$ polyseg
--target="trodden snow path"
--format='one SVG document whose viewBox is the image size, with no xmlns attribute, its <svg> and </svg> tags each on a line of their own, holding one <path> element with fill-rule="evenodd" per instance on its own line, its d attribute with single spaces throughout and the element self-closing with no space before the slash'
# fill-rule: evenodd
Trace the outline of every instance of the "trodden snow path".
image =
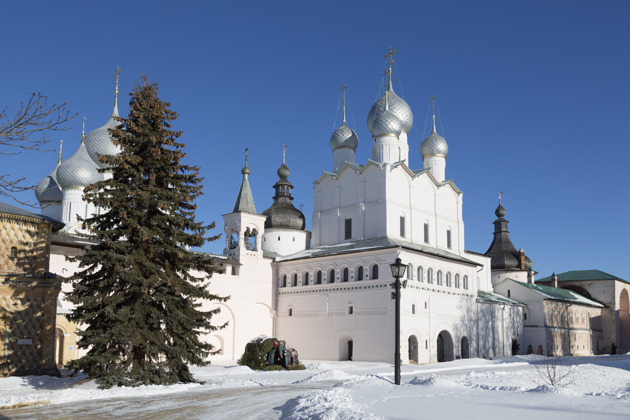
<svg viewBox="0 0 630 420">
<path fill-rule="evenodd" d="M 401 386 L 393 385 L 393 365 L 382 363 L 305 361 L 308 369 L 303 371 L 257 372 L 231 363 L 192 369 L 196 378 L 206 383 L 168 386 L 148 386 L 99 390 L 94 380 L 67 387 L 83 378 L 15 377 L 0 379 L 0 418 L 74 419 L 79 418 L 102 419 L 115 417 L 145 419 L 170 419 L 177 418 L 200 419 L 371 419 L 375 418 L 408 419 L 436 418 L 453 415 L 463 415 L 472 419 L 502 416 L 511 419 L 630 419 L 630 355 L 562 359 L 563 363 L 572 365 L 572 383 L 564 387 L 552 387 L 542 384 L 535 366 L 546 359 L 538 356 L 518 356 L 492 360 L 472 359 L 429 365 L 403 365 Z"/>
</svg>

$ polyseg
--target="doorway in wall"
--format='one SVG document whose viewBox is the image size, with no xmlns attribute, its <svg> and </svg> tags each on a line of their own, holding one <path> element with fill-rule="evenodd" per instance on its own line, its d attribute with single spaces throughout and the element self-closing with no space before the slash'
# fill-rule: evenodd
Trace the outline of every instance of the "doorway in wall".
<svg viewBox="0 0 630 420">
<path fill-rule="evenodd" d="M 413 335 L 408 338 L 408 351 L 409 363 L 418 363 L 418 342 L 417 337 Z"/>
<path fill-rule="evenodd" d="M 468 339 L 465 335 L 461 340 L 461 357 L 462 359 L 466 359 L 470 358 L 470 352 L 469 341 Z"/>
<path fill-rule="evenodd" d="M 453 350 L 453 343 L 452 338 L 449 332 L 445 330 L 441 331 L 437 338 L 437 358 L 438 362 L 451 361 L 454 359 Z"/>
</svg>

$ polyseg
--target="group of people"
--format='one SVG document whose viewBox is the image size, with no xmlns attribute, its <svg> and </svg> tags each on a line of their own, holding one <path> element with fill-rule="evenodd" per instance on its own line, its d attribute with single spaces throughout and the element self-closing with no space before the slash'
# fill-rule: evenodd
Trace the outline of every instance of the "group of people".
<svg viewBox="0 0 630 420">
<path fill-rule="evenodd" d="M 543 355 L 543 346 L 541 345 L 539 345 L 536 352 L 537 355 Z M 528 354 L 533 354 L 534 352 L 532 345 L 530 344 L 528 347 L 527 355 Z"/>
</svg>

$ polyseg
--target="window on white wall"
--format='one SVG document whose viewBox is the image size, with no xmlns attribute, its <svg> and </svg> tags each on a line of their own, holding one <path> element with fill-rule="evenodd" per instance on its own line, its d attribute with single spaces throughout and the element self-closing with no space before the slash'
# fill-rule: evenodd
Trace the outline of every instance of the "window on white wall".
<svg viewBox="0 0 630 420">
<path fill-rule="evenodd" d="M 296 287 L 297 286 L 297 282 L 298 278 L 297 277 L 297 273 L 294 273 L 292 277 L 292 287 Z"/>
<path fill-rule="evenodd" d="M 404 216 L 400 216 L 400 237 L 405 237 L 405 218 Z"/>
<path fill-rule="evenodd" d="M 361 281 L 363 278 L 364 273 L 364 269 L 363 266 L 359 266 L 357 269 L 356 279 L 354 280 L 358 281 Z"/>
<path fill-rule="evenodd" d="M 437 275 L 437 285 L 443 286 L 443 278 L 442 271 L 440 270 L 438 270 Z"/>
<path fill-rule="evenodd" d="M 321 284 L 322 282 L 322 271 L 320 270 L 318 270 L 316 274 L 316 284 Z"/>
<path fill-rule="evenodd" d="M 287 287 L 287 278 L 286 273 L 284 276 L 283 274 L 282 280 L 281 287 Z"/>
<path fill-rule="evenodd" d="M 301 284 L 305 285 L 308 285 L 309 283 L 309 273 L 307 272 L 305 273 L 304 274 L 303 279 L 303 283 Z"/>
<path fill-rule="evenodd" d="M 333 269 L 331 269 L 329 273 L 329 276 L 328 283 L 334 283 L 335 281 L 335 270 Z"/>
<path fill-rule="evenodd" d="M 413 266 L 412 264 L 408 264 L 406 272 L 407 278 L 409 280 L 413 280 Z"/>
<path fill-rule="evenodd" d="M 352 238 L 352 219 L 348 218 L 346 219 L 345 220 L 345 230 L 344 239 L 346 239 L 347 240 Z"/>
<path fill-rule="evenodd" d="M 468 276 L 465 275 L 463 278 L 463 288 L 466 290 L 470 289 L 469 288 L 468 280 Z"/>
<path fill-rule="evenodd" d="M 424 226 L 424 242 L 428 244 L 429 242 L 429 225 L 428 221 L 425 221 Z"/>
<path fill-rule="evenodd" d="M 451 229 L 450 226 L 447 230 L 447 248 L 450 249 L 452 248 Z"/>
<path fill-rule="evenodd" d="M 348 308 L 347 313 L 348 315 L 352 315 L 353 313 L 353 305 L 349 305 Z"/>
<path fill-rule="evenodd" d="M 378 265 L 376 264 L 372 266 L 372 278 L 373 280 L 378 279 L 379 272 Z"/>
<path fill-rule="evenodd" d="M 347 267 L 343 269 L 343 282 L 348 282 L 349 280 L 349 270 Z"/>
<path fill-rule="evenodd" d="M 427 271 L 427 283 L 432 284 L 433 284 L 433 272 L 432 268 L 429 268 Z"/>
<path fill-rule="evenodd" d="M 461 287 L 460 280 L 460 276 L 461 275 L 457 274 L 455 276 L 455 288 L 459 288 L 458 289 Z"/>
<path fill-rule="evenodd" d="M 447 272 L 446 277 L 446 286 L 448 287 L 452 287 L 452 283 L 451 274 L 450 272 Z"/>
<path fill-rule="evenodd" d="M 421 266 L 419 266 L 417 270 L 417 279 L 419 282 L 423 282 L 424 281 L 423 272 L 423 267 Z"/>
</svg>

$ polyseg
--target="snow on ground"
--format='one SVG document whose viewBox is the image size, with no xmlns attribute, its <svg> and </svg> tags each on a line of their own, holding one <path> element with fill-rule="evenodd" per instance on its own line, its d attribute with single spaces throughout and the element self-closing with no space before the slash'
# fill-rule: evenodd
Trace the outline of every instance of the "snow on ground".
<svg viewBox="0 0 630 420">
<path fill-rule="evenodd" d="M 0 378 L 0 419 L 39 418 L 61 419 L 86 418 L 94 419 L 117 417 L 148 419 L 184 418 L 197 419 L 213 418 L 224 419 L 250 418 L 261 419 L 421 419 L 456 415 L 474 419 L 503 416 L 511 419 L 630 419 L 630 355 L 566 358 L 560 358 L 561 371 L 571 370 L 569 377 L 571 383 L 565 386 L 549 386 L 540 377 L 537 368 L 547 361 L 545 357 L 532 355 L 500 358 L 494 360 L 472 359 L 436 364 L 402 366 L 402 386 L 393 385 L 393 366 L 386 363 L 354 362 L 304 361 L 309 369 L 300 371 L 257 372 L 236 364 L 224 362 L 201 368 L 192 368 L 196 378 L 205 383 L 167 386 L 148 386 L 100 390 L 97 383 L 80 376 L 60 378 L 41 376 Z"/>
</svg>

